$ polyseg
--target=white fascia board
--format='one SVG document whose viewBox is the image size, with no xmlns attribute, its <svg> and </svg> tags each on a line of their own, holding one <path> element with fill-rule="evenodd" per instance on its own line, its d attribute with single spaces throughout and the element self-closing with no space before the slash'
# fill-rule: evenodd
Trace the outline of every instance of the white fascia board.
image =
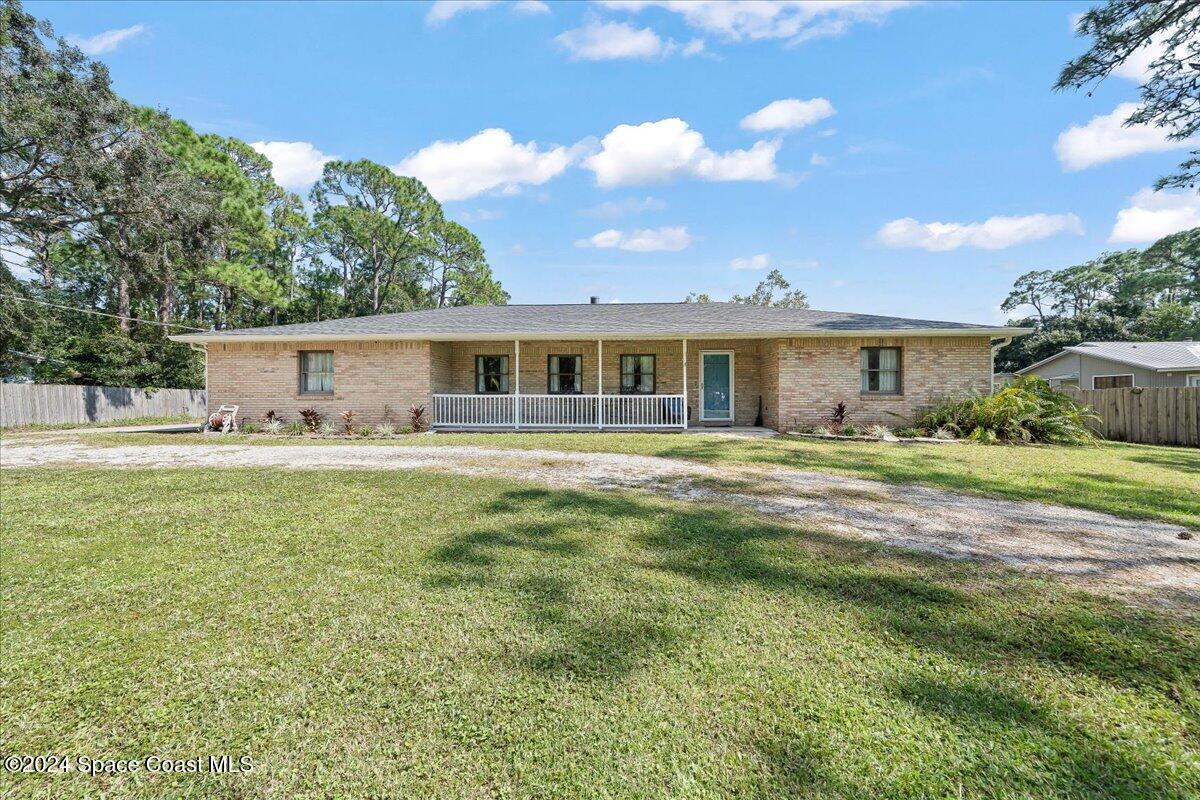
<svg viewBox="0 0 1200 800">
<path fill-rule="evenodd" d="M 333 334 L 186 334 L 169 336 L 172 341 L 188 343 L 212 343 L 297 341 L 510 341 L 517 339 L 530 341 L 543 340 L 573 341 L 616 340 L 672 340 L 681 338 L 696 339 L 750 339 L 862 337 L 976 336 L 980 337 L 1017 336 L 1032 332 L 1030 328 L 976 328 L 972 329 L 885 329 L 850 331 L 810 331 L 712 332 L 696 332 L 692 331 L 640 333 L 601 332 L 587 333 L 474 333 L 452 334 L 419 333 Z"/>
</svg>

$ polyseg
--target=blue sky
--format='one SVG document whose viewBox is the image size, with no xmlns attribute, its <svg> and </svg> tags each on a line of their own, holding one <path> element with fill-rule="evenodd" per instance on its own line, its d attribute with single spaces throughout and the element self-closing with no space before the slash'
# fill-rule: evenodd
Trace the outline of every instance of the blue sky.
<svg viewBox="0 0 1200 800">
<path fill-rule="evenodd" d="M 1027 269 L 1061 267 L 1200 223 L 1196 194 L 1153 194 L 1147 189 L 1182 158 L 1157 131 L 1121 129 L 1122 104 L 1137 100 L 1136 64 L 1087 94 L 1050 92 L 1060 66 L 1085 47 L 1070 28 L 1087 3 L 869 3 L 829 7 L 798 3 L 764 10 L 727 4 L 498 2 L 490 4 L 28 3 L 26 7 L 109 65 L 117 90 L 134 102 L 163 108 L 203 131 L 242 137 L 273 157 L 280 180 L 303 194 L 324 158 L 369 158 L 423 178 L 454 218 L 476 231 L 513 302 L 670 301 L 699 290 L 719 299 L 748 290 L 776 266 L 820 308 L 990 323 L 1005 319 L 999 308 L 1015 277 Z"/>
</svg>

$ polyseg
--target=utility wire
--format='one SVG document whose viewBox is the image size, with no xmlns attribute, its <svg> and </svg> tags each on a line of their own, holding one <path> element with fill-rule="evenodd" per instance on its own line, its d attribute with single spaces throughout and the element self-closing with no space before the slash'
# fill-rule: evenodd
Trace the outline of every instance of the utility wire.
<svg viewBox="0 0 1200 800">
<path fill-rule="evenodd" d="M 148 324 L 171 328 L 179 328 L 192 331 L 203 332 L 207 330 L 199 328 L 172 323 L 166 323 L 104 312 L 60 304 L 8 294 L 7 297 L 17 301 L 34 303 L 46 306 L 103 316 L 112 318 L 129 320 L 144 324 Z"/>
</svg>

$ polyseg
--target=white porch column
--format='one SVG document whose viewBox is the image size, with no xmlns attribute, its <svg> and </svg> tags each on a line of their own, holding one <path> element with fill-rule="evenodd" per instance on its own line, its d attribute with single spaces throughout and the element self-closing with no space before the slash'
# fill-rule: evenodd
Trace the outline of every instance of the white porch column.
<svg viewBox="0 0 1200 800">
<path fill-rule="evenodd" d="M 598 339 L 598 366 L 597 407 L 597 416 L 598 428 L 602 429 L 604 425 L 603 406 L 603 371 L 602 367 L 603 361 L 603 341 Z"/>
<path fill-rule="evenodd" d="M 682 412 L 683 416 L 683 428 L 688 427 L 688 377 L 687 368 L 688 364 L 687 351 L 687 338 L 682 339 L 682 360 L 683 408 Z"/>
<path fill-rule="evenodd" d="M 514 402 L 514 427 L 519 429 L 521 418 L 520 385 L 520 344 L 519 339 L 514 340 L 515 350 L 515 389 Z"/>
</svg>

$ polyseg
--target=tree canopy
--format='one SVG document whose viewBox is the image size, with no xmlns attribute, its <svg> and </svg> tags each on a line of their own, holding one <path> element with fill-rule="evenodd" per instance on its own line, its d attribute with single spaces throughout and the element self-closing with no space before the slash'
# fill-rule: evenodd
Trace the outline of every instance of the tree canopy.
<svg viewBox="0 0 1200 800">
<path fill-rule="evenodd" d="M 1010 373 L 1084 341 L 1167 341 L 1200 337 L 1200 228 L 1170 234 L 1144 250 L 1108 252 L 1086 262 L 1058 270 L 1032 270 L 1018 277 L 1001 309 L 1010 312 L 1032 309 L 1032 314 L 1010 320 L 1010 324 L 1036 328 L 1033 334 L 1019 338 L 997 352 L 996 369 Z"/>
<path fill-rule="evenodd" d="M 1152 60 L 1140 88 L 1140 106 L 1124 124 L 1148 124 L 1164 128 L 1169 139 L 1186 142 L 1200 130 L 1200 0 L 1110 0 L 1080 16 L 1076 26 L 1077 35 L 1092 39 L 1090 48 L 1063 68 L 1055 85 L 1057 90 L 1086 88 L 1103 80 L 1131 59 L 1144 54 Z M 1200 151 L 1193 150 L 1175 174 L 1160 178 L 1155 187 L 1194 187 L 1200 174 Z"/>
<path fill-rule="evenodd" d="M 19 0 L 4 0 L 0 14 L 0 377 L 32 373 L 36 380 L 139 386 L 200 386 L 204 380 L 201 356 L 165 338 L 172 331 L 253 326 L 453 305 L 506 303 L 509 298 L 491 272 L 482 244 L 468 229 L 445 219 L 442 208 L 421 182 L 366 160 L 329 162 L 306 202 L 274 182 L 271 162 L 242 140 L 203 133 L 161 111 L 133 106 L 113 92 L 107 70 L 24 10 Z"/>
<path fill-rule="evenodd" d="M 798 289 L 793 289 L 779 269 L 772 269 L 750 294 L 744 295 L 734 294 L 728 302 L 755 305 L 804 309 L 809 307 L 806 294 Z M 684 301 L 701 303 L 712 302 L 712 298 L 706 293 L 690 293 Z"/>
</svg>

